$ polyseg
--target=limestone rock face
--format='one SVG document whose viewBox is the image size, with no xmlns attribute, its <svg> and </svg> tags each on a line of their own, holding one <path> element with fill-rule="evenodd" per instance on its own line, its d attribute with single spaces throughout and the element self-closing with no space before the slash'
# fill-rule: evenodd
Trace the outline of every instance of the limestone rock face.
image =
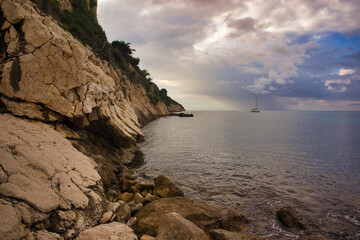
<svg viewBox="0 0 360 240">
<path fill-rule="evenodd" d="M 137 237 L 131 228 L 126 225 L 122 223 L 114 222 L 111 223 L 99 225 L 93 228 L 87 229 L 80 233 L 76 240 L 96 240 L 100 239 L 109 240 L 135 240 L 139 239 Z"/>
<path fill-rule="evenodd" d="M 87 227 L 95 225 L 101 217 L 103 210 L 104 195 L 100 177 L 95 168 L 95 162 L 75 149 L 69 141 L 47 124 L 17 118 L 8 114 L 0 114 L 0 168 L 6 176 L 0 184 L 0 195 L 14 201 L 4 201 L 0 197 L 0 221 L 4 221 L 0 228 L 0 236 L 10 234 L 8 239 L 17 239 L 24 235 L 24 228 L 33 226 L 35 224 L 41 224 L 45 228 L 62 234 L 71 231 L 75 234 Z M 26 226 L 21 223 L 21 218 Z"/>
<path fill-rule="evenodd" d="M 1 77 L 0 92 L 4 103 L 13 114 L 48 121 L 55 121 L 64 118 L 69 119 L 79 127 L 89 126 L 91 122 L 98 121 L 107 128 L 114 141 L 135 143 L 143 137 L 140 127 L 139 118 L 151 120 L 156 116 L 166 115 L 171 110 L 179 106 L 174 105 L 168 108 L 163 102 L 156 105 L 151 104 L 143 87 L 126 81 L 120 84 L 121 71 L 115 71 L 111 65 L 95 56 L 89 47 L 85 47 L 68 32 L 64 30 L 50 17 L 42 16 L 36 11 L 32 2 L 28 0 L 1 0 L 1 10 L 7 24 L 3 24 L 2 30 L 7 37 L 6 55 L 8 56 L 1 65 Z M 68 0 L 61 0 L 61 7 L 70 8 Z M 122 90 L 123 86 L 127 90 L 125 96 Z M 21 108 L 16 106 L 22 104 Z"/>
<path fill-rule="evenodd" d="M 199 200 L 192 200 L 181 197 L 177 197 L 175 198 L 162 198 L 154 201 L 146 205 L 135 214 L 135 216 L 138 220 L 136 232 L 139 236 L 147 234 L 146 235 L 154 236 L 158 233 L 159 223 L 164 216 L 169 213 L 174 212 L 178 213 L 184 218 L 190 221 L 207 233 L 209 233 L 211 229 L 216 229 L 220 228 L 232 231 L 239 231 L 243 229 L 246 223 L 249 223 L 249 219 L 241 213 L 234 209 Z"/>
<path fill-rule="evenodd" d="M 59 26 L 53 18 L 39 14 L 38 10 L 30 0 L 1 0 L 0 5 L 1 16 L 0 23 L 1 42 L 0 55 L 0 107 L 14 115 L 38 120 L 50 123 L 55 121 L 58 125 L 71 123 L 78 129 L 83 129 L 105 139 L 113 148 L 109 156 L 98 157 L 105 141 L 100 141 L 100 148 L 95 151 L 93 147 L 87 148 L 78 144 L 77 148 L 85 154 L 94 158 L 98 164 L 100 174 L 105 186 L 109 187 L 115 179 L 114 171 L 117 160 L 124 161 L 130 161 L 135 155 L 136 149 L 134 145 L 144 137 L 140 127 L 159 116 L 167 115 L 174 110 L 183 110 L 181 105 L 173 104 L 167 107 L 163 102 L 153 105 L 150 101 L 143 86 L 130 82 L 120 69 L 114 69 L 111 64 L 95 56 L 90 47 L 86 47 L 69 33 Z M 62 9 L 71 9 L 71 0 L 61 0 L 60 4 Z M 88 0 L 89 9 L 92 1 Z M 91 10 L 96 12 L 94 5 Z"/>
<path fill-rule="evenodd" d="M 205 233 L 205 232 L 188 220 L 187 220 L 180 215 L 174 212 L 171 212 L 164 216 L 161 221 L 159 227 L 158 235 L 156 237 L 157 240 L 166 240 L 170 239 L 175 240 L 186 240 L 190 239 L 195 240 L 211 240 Z"/>
</svg>

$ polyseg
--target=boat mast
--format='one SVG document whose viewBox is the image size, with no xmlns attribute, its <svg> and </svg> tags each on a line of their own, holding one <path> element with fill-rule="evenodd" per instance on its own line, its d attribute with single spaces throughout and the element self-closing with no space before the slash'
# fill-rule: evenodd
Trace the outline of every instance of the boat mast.
<svg viewBox="0 0 360 240">
<path fill-rule="evenodd" d="M 255 95 L 256 103 L 256 109 L 258 109 L 258 104 L 257 95 Z"/>
</svg>

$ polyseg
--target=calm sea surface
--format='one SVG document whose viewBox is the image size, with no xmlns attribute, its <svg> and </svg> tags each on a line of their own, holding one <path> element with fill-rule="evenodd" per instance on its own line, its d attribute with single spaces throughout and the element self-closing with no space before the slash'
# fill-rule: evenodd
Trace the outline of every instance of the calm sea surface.
<svg viewBox="0 0 360 240">
<path fill-rule="evenodd" d="M 297 239 L 310 232 L 338 239 L 360 239 L 360 112 L 312 112 L 264 111 L 257 113 L 234 111 L 195 111 L 193 118 L 168 117 L 159 119 L 151 123 L 143 129 L 146 141 L 139 146 L 144 156 L 145 163 L 137 171 L 153 176 L 165 174 L 180 187 L 188 198 L 199 198 L 234 207 L 249 216 L 253 221 L 245 231 L 263 235 L 273 239 Z M 308 224 L 309 231 L 293 231 L 283 228 L 275 219 L 274 210 L 285 205 L 293 206 Z"/>
</svg>

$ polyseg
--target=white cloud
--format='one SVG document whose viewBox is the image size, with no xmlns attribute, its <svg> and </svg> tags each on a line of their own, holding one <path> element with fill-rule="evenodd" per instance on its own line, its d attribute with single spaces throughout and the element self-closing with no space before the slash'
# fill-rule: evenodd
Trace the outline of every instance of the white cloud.
<svg viewBox="0 0 360 240">
<path fill-rule="evenodd" d="M 326 86 L 329 91 L 341 93 L 347 91 L 347 87 L 344 85 L 348 85 L 352 82 L 351 81 L 350 79 L 339 79 L 335 80 L 329 80 L 325 81 L 324 86 Z"/>
<path fill-rule="evenodd" d="M 341 69 L 340 70 L 337 74 L 341 76 L 352 74 L 353 74 L 357 71 L 353 69 L 345 69 L 343 68 Z"/>
</svg>

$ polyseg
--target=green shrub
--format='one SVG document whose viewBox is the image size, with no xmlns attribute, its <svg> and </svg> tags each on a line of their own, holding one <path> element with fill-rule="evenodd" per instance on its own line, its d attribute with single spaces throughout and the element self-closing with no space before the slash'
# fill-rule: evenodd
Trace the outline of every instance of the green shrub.
<svg viewBox="0 0 360 240">
<path fill-rule="evenodd" d="M 84 44 L 91 46 L 95 53 L 102 56 L 104 59 L 109 60 L 111 59 L 111 51 L 109 47 L 105 33 L 101 27 L 98 23 L 97 20 L 93 14 L 88 8 L 86 0 L 77 0 L 72 2 L 73 7 L 72 11 L 68 10 L 64 10 L 62 14 L 61 21 L 61 26 L 65 29 L 69 31 L 78 39 Z"/>
<path fill-rule="evenodd" d="M 35 3 L 40 10 L 41 11 L 45 13 L 54 17 L 55 19 L 60 20 L 61 18 L 60 0 L 30 0 Z"/>
</svg>

